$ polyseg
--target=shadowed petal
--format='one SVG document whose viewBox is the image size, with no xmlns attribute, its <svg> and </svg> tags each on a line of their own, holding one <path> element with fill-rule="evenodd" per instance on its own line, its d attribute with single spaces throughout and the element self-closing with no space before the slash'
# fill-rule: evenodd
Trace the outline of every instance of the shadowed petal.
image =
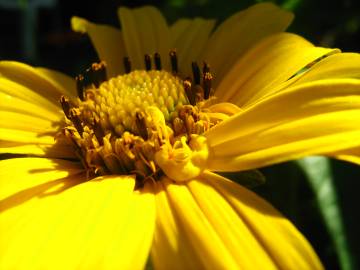
<svg viewBox="0 0 360 270">
<path fill-rule="evenodd" d="M 118 9 L 118 14 L 124 38 L 125 47 L 128 55 L 132 63 L 132 68 L 137 69 L 144 68 L 144 54 L 153 54 L 157 52 L 161 55 L 162 61 L 162 65 L 165 69 L 169 69 L 169 65 L 168 56 L 170 48 L 170 36 L 168 27 L 164 17 L 162 15 L 157 8 L 148 6 L 132 9 L 122 7 Z"/>
<path fill-rule="evenodd" d="M 215 20 L 208 20 L 200 18 L 196 18 L 194 19 L 181 19 L 175 22 L 170 28 L 170 32 L 172 40 L 171 48 L 176 48 L 178 56 L 179 62 L 179 68 L 181 73 L 185 76 L 190 76 L 192 73 L 191 62 L 196 61 L 201 64 L 204 59 L 201 59 L 200 56 L 204 48 L 208 42 L 210 34 L 215 24 Z"/>
<path fill-rule="evenodd" d="M 119 30 L 111 26 L 92 23 L 82 18 L 77 17 L 73 17 L 71 21 L 72 27 L 73 30 L 79 32 L 88 34 L 98 54 L 99 59 L 105 61 L 107 66 L 107 74 L 109 78 L 119 75 L 124 73 L 123 59 L 126 54 L 126 52 L 122 34 Z"/>
</svg>

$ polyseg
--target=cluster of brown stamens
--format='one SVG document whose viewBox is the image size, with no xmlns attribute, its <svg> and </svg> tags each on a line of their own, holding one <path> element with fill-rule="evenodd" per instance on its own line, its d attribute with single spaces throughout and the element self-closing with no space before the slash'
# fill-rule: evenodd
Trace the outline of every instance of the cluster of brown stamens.
<svg viewBox="0 0 360 270">
<path fill-rule="evenodd" d="M 62 133 L 74 147 L 76 153 L 82 162 L 89 176 L 112 174 L 135 174 L 138 185 L 142 185 L 147 179 L 158 179 L 163 172 L 154 160 L 154 154 L 166 143 L 172 145 L 181 137 L 185 137 L 190 140 L 192 134 L 202 134 L 212 126 L 216 124 L 202 111 L 201 104 L 211 96 L 211 86 L 212 76 L 208 65 L 204 64 L 201 77 L 200 69 L 196 62 L 192 62 L 193 78 L 188 77 L 183 80 L 179 79 L 179 74 L 177 56 L 175 51 L 170 51 L 171 73 L 162 70 L 160 55 L 156 52 L 153 57 L 147 54 L 144 58 L 145 70 L 131 70 L 130 58 L 124 57 L 124 66 L 126 74 L 107 80 L 106 71 L 106 66 L 104 62 L 94 64 L 82 74 L 76 77 L 79 100 L 71 101 L 63 96 L 60 101 L 66 118 Z M 154 61 L 154 69 L 152 69 L 152 57 Z M 148 109 L 155 106 L 155 110 Z M 141 93 L 143 88 L 146 93 Z M 160 111 L 162 116 L 158 116 Z"/>
</svg>

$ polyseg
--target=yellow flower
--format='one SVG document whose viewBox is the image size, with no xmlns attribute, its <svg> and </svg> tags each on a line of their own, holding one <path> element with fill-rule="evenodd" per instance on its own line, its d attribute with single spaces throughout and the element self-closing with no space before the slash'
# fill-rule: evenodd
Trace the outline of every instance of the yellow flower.
<svg viewBox="0 0 360 270">
<path fill-rule="evenodd" d="M 0 128 L 1 153 L 29 155 L 0 161 L 0 269 L 138 269 L 144 267 L 150 252 L 155 269 L 321 269 L 322 265 L 311 247 L 295 227 L 270 205 L 250 191 L 212 172 L 248 170 L 309 155 L 327 155 L 357 162 L 360 143 L 360 55 L 351 53 L 341 53 L 337 50 L 316 47 L 299 36 L 283 32 L 293 19 L 291 14 L 268 3 L 253 6 L 232 16 L 214 30 L 215 21 L 202 19 L 182 19 L 168 27 L 164 19 L 155 8 L 119 9 L 121 31 L 109 26 L 94 24 L 80 18 L 72 18 L 73 29 L 89 35 L 103 63 L 95 64 L 75 81 L 64 74 L 15 62 L 0 61 L 1 124 Z M 193 60 L 202 63 L 205 59 L 202 73 L 197 64 L 189 65 Z"/>
</svg>

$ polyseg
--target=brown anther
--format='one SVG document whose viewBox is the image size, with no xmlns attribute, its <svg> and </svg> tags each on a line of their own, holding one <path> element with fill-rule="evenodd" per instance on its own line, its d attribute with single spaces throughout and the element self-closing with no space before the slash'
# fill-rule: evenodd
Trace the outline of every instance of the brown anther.
<svg viewBox="0 0 360 270">
<path fill-rule="evenodd" d="M 145 59 L 145 67 L 147 71 L 151 70 L 151 58 L 149 54 L 145 54 L 144 61 Z"/>
<path fill-rule="evenodd" d="M 159 53 L 155 53 L 154 56 L 155 66 L 156 70 L 161 70 L 162 66 L 161 65 L 161 60 L 160 55 Z"/>
<path fill-rule="evenodd" d="M 186 78 L 183 82 L 183 86 L 186 94 L 191 105 L 195 105 L 196 103 L 195 97 L 195 93 L 192 90 L 191 80 L 190 78 Z"/>
<path fill-rule="evenodd" d="M 81 137 L 82 135 L 84 130 L 82 126 L 81 121 L 79 115 L 80 117 L 80 112 L 76 109 L 75 108 L 71 108 L 69 112 L 70 119 L 74 125 L 76 129 L 80 135 Z"/>
<path fill-rule="evenodd" d="M 126 73 L 130 73 L 131 71 L 131 63 L 129 57 L 124 57 L 123 61 L 125 72 Z"/>
<path fill-rule="evenodd" d="M 76 83 L 77 93 L 79 98 L 83 101 L 84 99 L 84 88 L 85 90 L 84 76 L 80 74 L 81 75 L 79 75 L 75 77 Z"/>
<path fill-rule="evenodd" d="M 185 122 L 185 125 L 187 133 L 190 137 L 191 134 L 193 134 L 194 126 L 195 122 L 194 118 L 190 115 L 187 115 L 187 116 L 184 122 Z"/>
<path fill-rule="evenodd" d="M 201 76 L 200 75 L 200 69 L 197 63 L 196 62 L 192 62 L 192 67 L 193 77 L 195 85 L 199 85 L 200 83 Z"/>
<path fill-rule="evenodd" d="M 204 99 L 208 99 L 210 95 L 212 83 L 212 80 L 213 78 L 210 72 L 205 72 L 207 73 L 204 73 L 203 83 L 204 93 Z"/>
<path fill-rule="evenodd" d="M 194 91 L 196 103 L 200 102 L 204 100 L 204 91 L 202 87 L 203 86 L 198 85 L 194 85 L 196 86 L 193 86 L 193 93 Z"/>
<path fill-rule="evenodd" d="M 70 104 L 69 99 L 64 96 L 63 94 L 60 99 L 60 102 L 64 113 L 66 117 L 66 118 L 70 120 Z"/>
<path fill-rule="evenodd" d="M 206 72 L 210 72 L 210 66 L 205 62 L 203 62 L 203 74 L 208 73 Z"/>
<path fill-rule="evenodd" d="M 99 62 L 101 63 L 93 63 L 90 70 L 88 71 L 91 79 L 91 81 L 97 88 L 103 82 L 107 80 L 106 67 L 106 63 L 103 61 Z"/>
<path fill-rule="evenodd" d="M 147 140 L 148 138 L 148 133 L 145 118 L 145 114 L 142 112 L 136 112 L 135 117 L 136 117 L 135 122 L 140 135 L 144 140 Z"/>
<path fill-rule="evenodd" d="M 174 119 L 172 123 L 172 125 L 174 132 L 175 136 L 176 136 L 183 133 L 185 130 L 184 121 L 178 117 L 174 118 Z"/>
<path fill-rule="evenodd" d="M 175 50 L 171 50 L 169 54 L 170 58 L 171 66 L 173 74 L 174 73 L 178 73 L 178 62 L 176 52 Z"/>
<path fill-rule="evenodd" d="M 96 138 L 100 144 L 101 146 L 103 143 L 103 138 L 105 135 L 101 125 L 99 119 L 95 118 L 94 121 L 94 127 L 93 125 L 94 134 Z"/>
</svg>

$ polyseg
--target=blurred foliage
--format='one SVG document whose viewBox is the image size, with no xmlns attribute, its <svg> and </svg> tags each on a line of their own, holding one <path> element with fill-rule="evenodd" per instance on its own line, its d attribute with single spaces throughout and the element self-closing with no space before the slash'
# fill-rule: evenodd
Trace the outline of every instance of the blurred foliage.
<svg viewBox="0 0 360 270">
<path fill-rule="evenodd" d="M 84 17 L 91 21 L 119 26 L 115 8 L 121 5 L 133 7 L 149 4 L 159 7 L 170 23 L 182 17 L 195 17 L 216 18 L 219 22 L 236 12 L 262 0 L 167 0 L 105 0 L 53 1 L 53 6 L 34 8 L 33 4 L 38 0 L 0 0 L 0 28 L 2 40 L 0 44 L 0 59 L 10 59 L 22 61 L 35 65 L 40 65 L 59 70 L 74 76 L 98 58 L 88 38 L 72 32 L 70 28 L 70 18 L 74 15 Z M 266 183 L 262 176 L 256 172 L 225 175 L 249 187 L 267 199 L 296 224 L 313 245 L 324 263 L 327 269 L 339 269 L 343 259 L 339 262 L 336 251 L 339 247 L 335 239 L 346 231 L 349 249 L 340 247 L 339 253 L 348 252 L 353 260 L 353 269 L 357 269 L 360 250 L 358 243 L 360 239 L 360 212 L 354 207 L 360 204 L 359 188 L 360 168 L 344 162 L 332 161 L 323 168 L 312 165 L 304 170 L 295 163 L 287 163 L 261 169 L 266 178 Z M 317 45 L 340 48 L 344 51 L 359 51 L 360 29 L 360 0 L 273 0 L 273 2 L 295 13 L 296 17 L 289 30 L 302 35 Z M 331 178 L 331 188 L 330 197 L 320 199 L 315 186 L 316 181 L 326 181 Z M 330 202 L 330 208 L 342 213 L 343 219 L 339 219 L 340 213 L 332 220 L 333 224 L 326 223 L 326 203 L 322 205 L 322 200 Z M 26 12 L 33 15 L 30 25 L 24 24 Z M 29 56 L 25 48 L 35 49 L 34 55 Z M 310 173 L 309 169 L 318 169 L 318 174 Z M 34 46 L 22 43 L 34 41 Z M 340 232 L 336 228 L 337 224 L 342 224 Z M 312 185 L 308 185 L 309 178 L 313 178 Z M 29 41 L 24 41 L 27 32 Z M 30 38 L 28 30 L 32 33 Z"/>
<path fill-rule="evenodd" d="M 304 172 L 315 196 L 326 227 L 335 247 L 342 270 L 349 270 L 353 269 L 353 264 L 351 255 L 349 249 L 346 233 L 344 229 L 342 214 L 339 205 L 337 193 L 334 183 L 333 175 L 329 159 L 325 157 L 307 157 L 297 162 Z"/>
</svg>

